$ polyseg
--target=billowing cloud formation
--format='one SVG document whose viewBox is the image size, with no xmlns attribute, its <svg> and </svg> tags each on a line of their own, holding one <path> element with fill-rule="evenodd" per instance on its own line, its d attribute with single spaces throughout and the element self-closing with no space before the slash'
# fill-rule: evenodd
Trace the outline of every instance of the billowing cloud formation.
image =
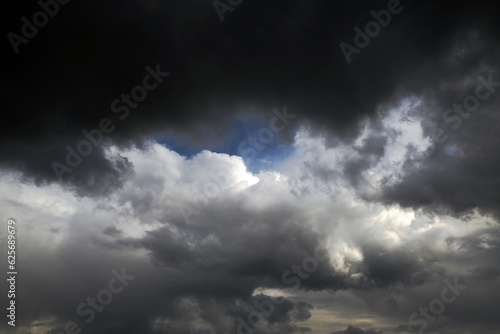
<svg viewBox="0 0 500 334">
<path fill-rule="evenodd" d="M 123 185 L 102 199 L 81 198 L 56 185 L 39 187 L 19 183 L 18 176 L 4 172 L 0 188 L 6 212 L 16 210 L 23 257 L 20 262 L 19 303 L 31 306 L 23 309 L 20 330 L 34 331 L 37 327 L 57 334 L 71 321 L 94 333 L 133 332 L 159 333 L 164 332 L 234 333 L 246 326 L 260 333 L 316 331 L 323 311 L 335 315 L 337 302 L 342 301 L 344 312 L 354 314 L 361 304 L 363 311 L 375 317 L 371 327 L 386 330 L 408 322 L 409 315 L 439 296 L 443 280 L 458 277 L 470 287 L 446 312 L 446 318 L 428 324 L 429 328 L 436 326 L 477 326 L 477 313 L 494 327 L 496 317 L 490 309 L 498 296 L 493 290 L 500 272 L 496 263 L 499 239 L 497 223 L 476 213 L 467 224 L 450 216 L 428 216 L 422 212 L 364 202 L 357 193 L 362 189 L 370 190 L 370 178 L 355 185 L 340 172 L 326 180 L 320 171 L 331 162 L 350 161 L 372 150 L 371 139 L 360 140 L 360 147 L 338 151 L 325 147 L 325 140 L 300 132 L 294 142 L 296 153 L 277 170 L 251 174 L 240 157 L 204 151 L 190 159 L 151 141 L 144 149 L 123 150 L 114 146 L 108 153 L 109 157 L 120 156 L 129 162 L 132 171 L 124 177 Z M 92 309 L 86 297 L 98 298 L 113 277 L 112 269 L 134 276 L 122 290 L 87 324 Z M 340 316 L 329 332 L 348 327 Z M 186 221 L 182 207 L 196 211 Z M 17 188 L 18 200 L 6 199 Z M 315 151 L 322 159 L 310 159 Z"/>
</svg>

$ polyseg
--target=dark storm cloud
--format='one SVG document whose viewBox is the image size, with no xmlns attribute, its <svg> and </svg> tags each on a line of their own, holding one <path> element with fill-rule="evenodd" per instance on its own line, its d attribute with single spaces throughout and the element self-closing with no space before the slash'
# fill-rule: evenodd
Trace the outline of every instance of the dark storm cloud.
<svg viewBox="0 0 500 334">
<path fill-rule="evenodd" d="M 488 92 L 477 78 L 480 74 L 485 80 L 489 77 L 500 86 L 500 71 L 490 68 L 472 72 L 462 78 L 455 80 L 456 85 L 465 78 L 473 82 L 466 86 L 453 89 L 454 95 L 446 90 L 435 93 L 454 97 L 440 103 L 425 103 L 421 116 L 425 130 L 431 137 L 436 128 L 443 132 L 433 144 L 429 152 L 419 157 L 408 156 L 404 178 L 401 183 L 383 189 L 380 200 L 386 203 L 398 203 L 404 207 L 420 208 L 422 207 L 434 212 L 466 217 L 471 214 L 473 209 L 478 208 L 482 213 L 491 214 L 498 218 L 500 214 L 498 203 L 500 203 L 500 194 L 497 190 L 500 186 L 500 177 L 498 170 L 500 163 L 500 156 L 497 151 L 500 141 L 498 134 L 500 130 L 500 120 L 497 106 L 500 101 L 500 87 L 493 87 L 493 91 L 487 99 L 480 101 L 476 110 L 471 112 L 465 111 L 463 118 L 456 113 L 446 114 L 456 104 L 463 104 L 467 96 L 474 96 L 476 87 L 481 86 L 481 93 Z M 432 97 L 428 100 L 435 102 L 437 97 Z"/>
<path fill-rule="evenodd" d="M 121 231 L 119 230 L 114 226 L 108 226 L 110 227 L 106 227 L 103 231 L 104 234 L 111 236 L 115 236 L 121 234 Z"/>
<path fill-rule="evenodd" d="M 388 251 L 380 246 L 371 246 L 365 245 L 363 251 L 364 258 L 362 266 L 362 270 L 368 279 L 374 282 L 377 287 L 385 287 L 399 283 L 409 286 L 416 285 L 428 275 L 425 271 L 429 265 L 428 263 L 420 263 L 418 258 L 419 254 L 413 250 L 407 250 L 403 249 L 396 251 Z"/>
<path fill-rule="evenodd" d="M 83 139 L 81 130 L 96 128 L 104 116 L 116 122 L 117 130 L 110 136 L 114 142 L 123 145 L 139 144 L 144 137 L 171 129 L 209 147 L 224 137 L 236 113 L 255 109 L 264 112 L 282 104 L 305 115 L 302 122 L 311 123 L 315 128 L 345 139 L 353 138 L 358 132 L 357 123 L 367 116 L 373 116 L 379 104 L 407 94 L 419 94 L 466 71 L 472 66 L 487 59 L 493 61 L 497 35 L 496 2 L 478 2 L 470 4 L 435 2 L 400 2 L 404 8 L 378 36 L 348 65 L 339 47 L 339 42 L 353 43 L 354 28 L 372 20 L 369 11 L 387 9 L 387 2 L 352 3 L 321 1 L 243 2 L 221 22 L 210 1 L 136 3 L 115 1 L 106 3 L 72 2 L 61 7 L 59 13 L 26 45 L 21 45 L 19 54 L 9 53 L 2 78 L 4 113 L 10 120 L 2 124 L 1 137 L 2 165 L 20 169 L 38 181 L 55 181 L 56 177 L 50 165 L 53 160 L 62 162 L 66 154 L 64 147 Z M 158 64 L 172 75 L 121 123 L 110 110 L 111 102 L 141 82 L 145 66 Z M 489 54 L 477 53 L 453 67 L 441 65 L 448 62 L 445 56 L 454 42 L 471 29 L 478 31 L 478 46 Z M 78 167 L 84 171 L 68 176 L 68 182 L 79 187 L 89 179 L 104 180 L 116 168 L 106 163 L 100 148 L 95 148 L 90 164 Z M 20 32 L 22 16 L 29 16 L 38 10 L 37 6 L 23 7 L 18 4 L 10 10 L 5 32 Z"/>
<path fill-rule="evenodd" d="M 360 265 L 361 270 L 374 281 L 377 287 L 383 290 L 390 291 L 389 302 L 390 308 L 385 312 L 403 315 L 406 319 L 414 312 L 418 313 L 419 307 L 427 307 L 432 300 L 439 298 L 442 290 L 447 285 L 443 283 L 446 278 L 451 282 L 458 278 L 459 284 L 468 286 L 452 304 L 447 305 L 444 314 L 447 320 L 440 318 L 436 321 L 429 321 L 427 331 L 449 328 L 447 321 L 460 322 L 463 329 L 480 324 L 484 326 L 484 330 L 491 326 L 497 326 L 493 310 L 498 294 L 496 287 L 499 274 L 498 266 L 494 264 L 499 252 L 499 234 L 497 229 L 482 229 L 463 237 L 449 238 L 446 241 L 449 247 L 457 250 L 445 255 L 436 249 L 432 250 L 433 236 L 428 235 L 426 239 L 415 242 L 407 242 L 404 247 L 393 249 L 388 249 L 380 245 L 376 246 L 365 246 L 363 250 L 364 259 Z M 400 297 L 407 293 L 411 297 L 406 300 Z M 401 289 L 390 289 L 399 285 L 405 288 Z M 482 300 L 480 304 L 470 306 L 478 300 Z M 405 328 L 400 328 L 395 332 L 399 333 Z M 370 241 L 364 244 L 370 245 Z"/>
<path fill-rule="evenodd" d="M 144 248 L 150 252 L 152 263 L 161 267 L 175 267 L 187 274 L 176 291 L 196 291 L 196 295 L 239 296 L 247 299 L 257 287 L 285 289 L 295 289 L 299 288 L 316 290 L 329 289 L 335 290 L 347 288 L 349 284 L 343 274 L 336 273 L 327 261 L 319 262 L 314 274 L 308 274 L 302 269 L 302 275 L 306 274 L 307 278 L 303 279 L 292 271 L 292 266 L 301 266 L 305 258 L 314 256 L 314 250 L 322 244 L 321 237 L 293 218 L 295 210 L 290 207 L 283 210 L 276 210 L 254 217 L 249 220 L 235 220 L 231 217 L 247 217 L 247 213 L 237 207 L 227 208 L 223 217 L 215 210 L 209 210 L 195 223 L 182 226 L 181 232 L 173 234 L 171 226 L 162 228 L 150 233 L 142 240 L 121 239 L 119 243 L 125 247 Z M 239 235 L 240 228 L 246 230 L 245 235 Z M 289 274 L 282 278 L 288 269 Z"/>
<path fill-rule="evenodd" d="M 290 243 L 283 250 L 273 250 L 276 245 L 269 239 L 278 240 L 277 235 L 271 235 L 267 240 L 264 236 L 269 231 L 261 231 L 262 235 L 252 235 L 248 239 L 235 234 L 235 230 L 226 232 L 228 238 L 239 239 L 240 247 L 223 238 L 224 246 L 199 243 L 205 236 L 204 228 L 199 227 L 198 231 L 190 236 L 186 234 L 175 240 L 166 230 L 151 231 L 143 240 L 118 239 L 119 247 L 96 241 L 68 239 L 43 265 L 58 269 L 47 275 L 39 276 L 39 282 L 23 281 L 24 291 L 19 300 L 29 299 L 34 307 L 23 312 L 26 319 L 35 319 L 42 310 L 58 316 L 52 325 L 63 323 L 49 333 L 60 333 L 68 321 L 74 322 L 83 330 L 95 333 L 161 333 L 166 331 L 178 333 L 206 333 L 200 319 L 216 331 L 236 333 L 237 317 L 247 320 L 250 313 L 259 311 L 255 305 L 271 301 L 270 297 L 264 294 L 251 295 L 255 288 L 268 285 L 283 287 L 280 273 L 273 279 L 274 272 L 265 272 L 275 267 L 280 268 L 301 262 L 306 253 L 299 250 L 304 246 L 308 248 L 315 245 L 307 245 L 314 240 L 297 240 L 298 245 Z M 128 262 L 125 273 L 136 276 L 122 292 L 113 296 L 113 301 L 88 324 L 83 321 L 88 317 L 78 316 L 75 311 L 77 305 L 86 302 L 87 296 L 93 297 L 106 286 L 112 274 L 101 268 L 112 267 L 121 268 L 121 262 L 105 252 L 111 248 L 125 252 L 130 248 L 140 247 L 150 251 L 153 268 Z M 258 324 L 263 333 L 294 333 L 299 331 L 295 323 L 311 318 L 312 305 L 302 301 L 294 301 L 281 297 L 277 303 L 271 302 L 275 309 Z M 26 276 L 37 269 L 38 257 L 31 257 L 26 263 Z M 257 244 L 261 245 L 259 254 L 246 255 L 248 244 Z M 323 275 L 328 282 L 331 268 L 326 264 L 327 270 L 318 270 L 314 275 Z M 256 268 L 254 264 L 260 261 L 268 262 L 268 268 Z M 38 289 L 40 281 L 50 289 L 46 290 Z M 282 238 L 289 238 L 286 231 L 282 231 Z M 308 288 L 317 283 L 304 283 Z M 56 292 L 58 284 L 65 287 Z M 248 266 L 251 271 L 241 270 Z"/>
</svg>

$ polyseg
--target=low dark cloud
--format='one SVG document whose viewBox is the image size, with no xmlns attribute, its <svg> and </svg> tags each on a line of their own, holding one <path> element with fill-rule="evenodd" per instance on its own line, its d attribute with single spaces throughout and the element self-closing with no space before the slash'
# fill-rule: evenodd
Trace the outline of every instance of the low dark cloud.
<svg viewBox="0 0 500 334">
<path fill-rule="evenodd" d="M 370 329 L 366 330 L 366 331 L 358 327 L 357 327 L 350 325 L 349 326 L 346 330 L 342 331 L 338 331 L 331 333 L 334 334 L 377 334 L 381 332 L 379 331 L 378 333 L 376 330 Z"/>
</svg>

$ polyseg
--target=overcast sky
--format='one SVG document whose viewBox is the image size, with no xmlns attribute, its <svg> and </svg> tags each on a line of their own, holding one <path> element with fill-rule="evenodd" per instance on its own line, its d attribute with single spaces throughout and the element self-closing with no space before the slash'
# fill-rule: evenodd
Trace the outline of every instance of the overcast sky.
<svg viewBox="0 0 500 334">
<path fill-rule="evenodd" d="M 300 0 L 264 1 L 257 0 L 107 1 L 34 0 L 4 4 L 2 23 L 4 37 L 1 83 L 0 162 L 0 244 L 7 268 L 7 221 L 16 221 L 16 327 L 7 324 L 8 285 L 2 282 L 2 333 L 25 334 L 129 334 L 250 334 L 291 333 L 338 334 L 417 333 L 440 334 L 497 334 L 500 327 L 500 152 L 500 4 L 494 1 L 449 2 L 416 0 L 352 1 Z"/>
</svg>

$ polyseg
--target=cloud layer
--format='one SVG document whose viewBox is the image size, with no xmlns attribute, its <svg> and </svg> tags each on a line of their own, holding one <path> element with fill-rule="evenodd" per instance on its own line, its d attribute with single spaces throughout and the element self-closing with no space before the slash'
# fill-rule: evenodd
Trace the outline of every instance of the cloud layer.
<svg viewBox="0 0 500 334">
<path fill-rule="evenodd" d="M 248 315 L 257 311 L 254 302 L 282 296 L 273 313 L 255 327 L 258 332 L 299 332 L 318 325 L 314 313 L 325 309 L 334 312 L 337 298 L 343 300 L 345 313 L 354 312 L 361 304 L 365 312 L 374 316 L 370 326 L 386 330 L 406 323 L 410 314 L 439 295 L 443 279 L 466 281 L 470 288 L 446 315 L 446 319 L 428 326 L 459 323 L 476 329 L 478 307 L 485 321 L 494 322 L 494 314 L 489 311 L 495 301 L 494 289 L 499 271 L 496 264 L 499 238 L 496 222 L 478 214 L 467 224 L 449 216 L 428 216 L 424 212 L 372 204 L 360 199 L 357 188 L 340 174 L 328 181 L 310 171 L 321 170 L 319 159 L 305 160 L 301 150 L 321 152 L 322 159 L 337 159 L 349 151 L 335 152 L 321 145 L 324 140 L 303 133 L 294 140 L 297 153 L 282 166 L 282 171 L 264 171 L 256 175 L 249 173 L 240 157 L 203 151 L 189 160 L 152 141 L 145 149 L 120 150 L 116 148 L 108 153 L 110 157 L 117 155 L 127 159 L 132 167 L 122 186 L 104 199 L 79 198 L 59 186 L 37 187 L 29 184 L 19 185 L 19 179 L 13 174 L 4 174 L 1 186 L 3 199 L 13 189 L 18 188 L 19 200 L 2 201 L 8 212 L 16 209 L 20 223 L 19 236 L 23 239 L 19 303 L 31 305 L 23 315 L 21 330 L 42 327 L 57 334 L 69 320 L 94 333 L 125 332 L 236 332 L 239 325 L 238 317 L 248 322 Z M 122 270 L 136 277 L 89 325 L 74 311 L 78 305 L 104 288 L 112 276 L 111 269 Z M 197 202 L 192 199 L 207 195 L 204 186 L 214 182 L 214 175 L 229 175 L 227 182 L 217 195 Z M 311 262 L 318 247 L 329 251 L 326 261 Z M 181 207 L 196 208 L 200 211 L 185 221 Z M 364 156 L 364 148 L 353 155 Z M 337 329 L 343 323 L 339 315 Z M 352 323 L 364 323 L 355 317 Z M 349 326 L 347 333 L 358 330 Z M 479 303 L 478 294 L 485 294 Z"/>
</svg>

